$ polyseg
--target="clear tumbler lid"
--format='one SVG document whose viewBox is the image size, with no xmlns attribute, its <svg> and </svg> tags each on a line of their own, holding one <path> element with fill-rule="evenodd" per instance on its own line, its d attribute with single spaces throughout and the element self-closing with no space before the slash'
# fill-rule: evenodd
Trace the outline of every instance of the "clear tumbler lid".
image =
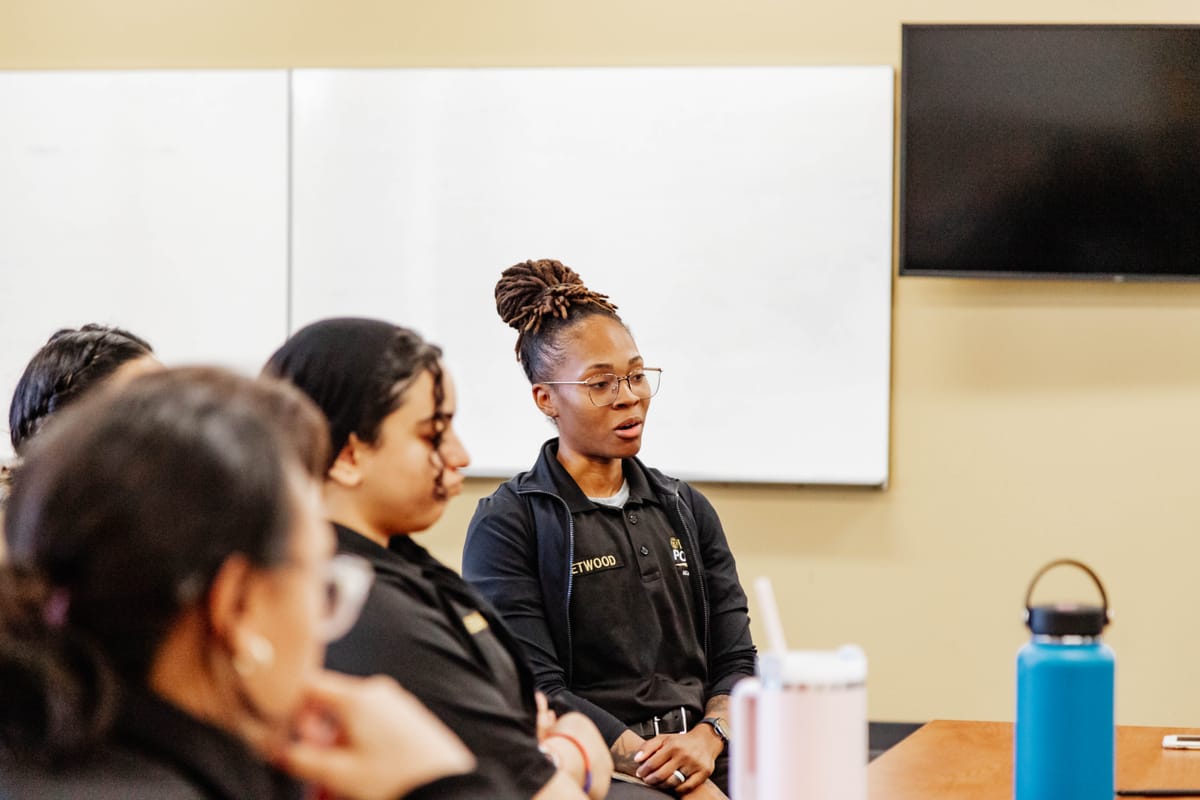
<svg viewBox="0 0 1200 800">
<path fill-rule="evenodd" d="M 834 688 L 865 683 L 867 675 L 867 661 L 864 651 L 856 645 L 845 645 L 836 650 L 814 650 L 760 653 L 758 666 L 760 677 L 765 685 L 781 685 Z"/>
</svg>

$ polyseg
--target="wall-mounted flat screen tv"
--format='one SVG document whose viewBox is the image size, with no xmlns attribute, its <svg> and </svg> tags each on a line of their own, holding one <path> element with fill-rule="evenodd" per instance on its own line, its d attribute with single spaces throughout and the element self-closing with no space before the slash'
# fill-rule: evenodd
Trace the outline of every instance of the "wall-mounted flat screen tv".
<svg viewBox="0 0 1200 800">
<path fill-rule="evenodd" d="M 1181 280 L 1200 278 L 1200 26 L 1118 25 L 905 25 L 902 31 L 899 272 L 903 275 Z"/>
</svg>

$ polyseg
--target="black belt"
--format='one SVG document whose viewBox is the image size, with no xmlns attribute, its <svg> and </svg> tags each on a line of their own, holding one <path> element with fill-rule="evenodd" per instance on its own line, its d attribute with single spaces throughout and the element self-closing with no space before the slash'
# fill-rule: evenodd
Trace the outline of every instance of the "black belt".
<svg viewBox="0 0 1200 800">
<path fill-rule="evenodd" d="M 643 738 L 648 739 L 661 734 L 676 733 L 685 733 L 690 729 L 688 713 L 686 707 L 681 706 L 674 708 L 662 715 L 653 717 L 643 722 L 630 725 L 629 728 Z"/>
</svg>

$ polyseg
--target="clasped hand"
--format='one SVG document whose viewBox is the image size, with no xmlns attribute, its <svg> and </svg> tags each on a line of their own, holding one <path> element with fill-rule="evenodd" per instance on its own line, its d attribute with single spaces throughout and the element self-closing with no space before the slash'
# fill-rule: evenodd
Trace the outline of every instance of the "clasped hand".
<svg viewBox="0 0 1200 800">
<path fill-rule="evenodd" d="M 691 731 L 680 734 L 661 734 L 649 739 L 634 757 L 634 761 L 640 764 L 635 774 L 650 786 L 666 786 L 679 794 L 687 794 L 705 783 L 714 770 L 716 759 L 724 747 L 719 738 L 707 730 L 707 726 L 698 726 Z M 679 784 L 674 774 L 677 769 L 687 777 L 683 783 Z"/>
</svg>

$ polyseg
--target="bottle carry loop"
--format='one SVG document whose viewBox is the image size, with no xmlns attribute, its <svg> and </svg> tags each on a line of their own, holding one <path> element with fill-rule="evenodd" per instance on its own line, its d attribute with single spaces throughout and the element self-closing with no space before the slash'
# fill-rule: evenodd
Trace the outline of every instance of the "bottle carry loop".
<svg viewBox="0 0 1200 800">
<path fill-rule="evenodd" d="M 1083 571 L 1092 579 L 1099 591 L 1102 602 L 1101 610 L 1103 614 L 1103 619 L 1105 626 L 1111 622 L 1109 603 L 1107 593 L 1102 582 L 1095 572 L 1085 564 L 1077 560 L 1071 559 L 1058 559 L 1043 566 L 1034 576 L 1027 590 L 1025 601 L 1025 623 L 1029 624 L 1034 608 L 1031 604 L 1032 596 L 1038 582 L 1050 570 L 1060 566 L 1073 566 Z"/>
</svg>

